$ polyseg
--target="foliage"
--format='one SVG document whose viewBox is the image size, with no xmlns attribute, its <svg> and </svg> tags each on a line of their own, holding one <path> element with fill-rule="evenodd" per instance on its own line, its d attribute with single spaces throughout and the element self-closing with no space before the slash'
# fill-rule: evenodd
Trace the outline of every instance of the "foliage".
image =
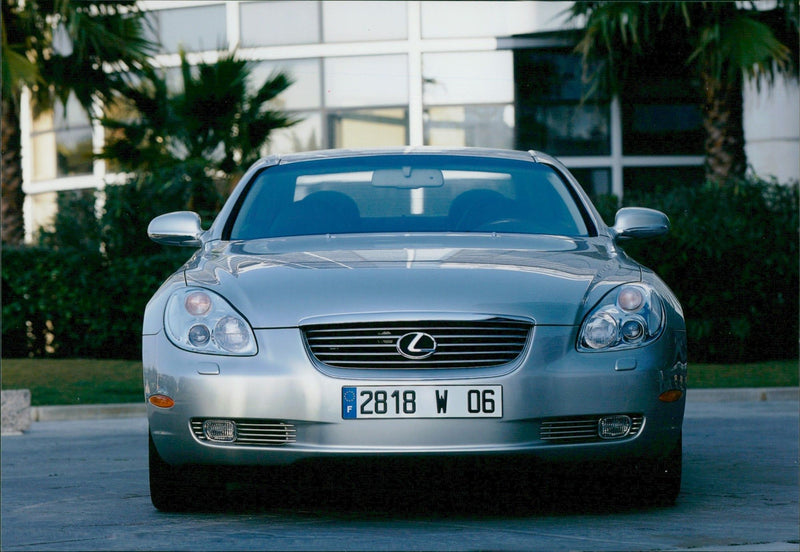
<svg viewBox="0 0 800 552">
<path fill-rule="evenodd" d="M 625 198 L 624 204 L 657 208 L 669 216 L 672 226 L 668 236 L 648 241 L 630 241 L 622 244 L 628 254 L 657 272 L 675 292 L 684 307 L 689 341 L 690 359 L 702 362 L 742 362 L 754 360 L 796 358 L 798 354 L 798 312 L 800 284 L 798 280 L 798 186 L 753 180 L 740 180 L 723 188 L 710 184 L 697 187 L 678 187 Z M 605 219 L 611 224 L 613 216 L 612 202 L 603 201 Z"/>
<path fill-rule="evenodd" d="M 145 18 L 134 0 L 92 1 L 47 0 L 3 0 L 3 44 L 2 75 L 3 97 L 13 97 L 18 105 L 22 86 L 32 87 L 36 107 L 40 110 L 50 109 L 56 100 L 66 103 L 70 93 L 74 93 L 81 104 L 89 111 L 94 100 L 108 100 L 123 87 L 128 75 L 148 66 L 148 56 L 156 52 L 156 44 L 147 39 Z"/>
<path fill-rule="evenodd" d="M 2 40 L 3 158 L 2 201 L 3 226 L 2 239 L 4 243 L 21 243 L 24 236 L 22 209 L 22 171 L 19 111 L 23 87 L 31 89 L 35 112 L 50 110 L 57 100 L 65 104 L 71 93 L 92 117 L 96 100 L 109 101 L 123 88 L 130 77 L 147 66 L 149 57 L 157 48 L 147 37 L 145 19 L 134 0 L 93 1 L 89 0 L 2 0 Z"/>
<path fill-rule="evenodd" d="M 165 74 L 150 69 L 141 81 L 126 91 L 126 102 L 115 106 L 116 116 L 102 119 L 110 138 L 101 156 L 113 164 L 115 170 L 129 172 L 130 176 L 124 185 L 105 187 L 105 208 L 100 225 L 101 240 L 109 257 L 152 254 L 160 248 L 145 239 L 148 222 L 156 216 L 170 211 L 189 210 L 198 212 L 205 221 L 213 220 L 229 189 L 247 167 L 258 158 L 272 130 L 294 124 L 295 120 L 282 112 L 271 108 L 271 102 L 292 83 L 285 74 L 275 73 L 254 92 L 248 87 L 251 65 L 232 54 L 222 54 L 216 62 L 190 66 L 185 55 L 181 54 L 181 90 L 171 91 Z"/>
<path fill-rule="evenodd" d="M 187 256 L 186 250 L 173 250 L 150 256 L 107 258 L 98 251 L 63 247 L 56 249 L 33 247 L 14 248 L 6 247 L 3 252 L 2 281 L 3 357 L 35 357 L 139 358 L 141 353 L 141 326 L 144 307 L 163 280 L 180 266 Z"/>
<path fill-rule="evenodd" d="M 602 65 L 596 66 L 592 77 L 601 81 L 614 92 L 620 92 L 627 83 L 631 66 L 642 58 L 651 58 L 668 45 L 684 62 L 699 71 L 707 71 L 713 79 L 718 81 L 731 78 L 731 71 L 743 71 L 748 78 L 757 81 L 762 77 L 771 80 L 777 71 L 796 71 L 798 10 L 795 0 L 780 0 L 772 10 L 762 10 L 751 3 L 666 1 L 656 2 L 579 1 L 571 9 L 572 20 L 585 20 L 584 35 L 575 49 L 586 58 L 604 61 Z"/>
<path fill-rule="evenodd" d="M 771 85 L 777 73 L 797 75 L 798 65 L 798 4 L 796 0 L 779 0 L 767 11 L 753 2 L 697 2 L 675 1 L 649 2 L 576 1 L 570 10 L 572 19 L 584 25 L 582 37 L 575 50 L 583 56 L 585 69 L 594 83 L 590 90 L 599 86 L 623 96 L 642 70 L 684 68 L 700 82 L 697 88 L 697 103 L 703 106 L 703 125 L 707 136 L 705 144 L 707 178 L 723 186 L 730 177 L 743 177 L 747 168 L 742 117 L 742 74 L 758 86 L 764 82 Z"/>
<path fill-rule="evenodd" d="M 122 170 L 137 171 L 125 185 L 108 185 L 101 193 L 93 190 L 60 193 L 54 229 L 40 233 L 38 248 L 4 248 L 2 270 L 4 356 L 35 357 L 139 358 L 141 352 L 141 319 L 146 303 L 163 280 L 188 257 L 186 250 L 166 249 L 146 239 L 146 228 L 151 218 L 169 211 L 191 209 L 209 218 L 215 215 L 226 187 L 237 175 L 239 164 L 254 161 L 272 129 L 293 123 L 289 117 L 268 108 L 268 103 L 291 83 L 283 74 L 274 75 L 253 94 L 245 87 L 251 66 L 230 56 L 222 56 L 218 62 L 191 69 L 183 58 L 184 92 L 168 95 L 166 81 L 150 69 L 140 87 L 127 90 L 137 111 L 131 119 L 119 121 L 103 120 L 116 133 L 105 153 Z M 96 214 L 98 194 L 102 194 L 103 213 L 98 218 Z"/>
<path fill-rule="evenodd" d="M 174 208 L 197 211 L 206 218 L 214 215 L 235 180 L 260 156 L 272 130 L 294 124 L 295 120 L 284 113 L 270 108 L 271 102 L 293 82 L 283 73 L 273 74 L 258 90 L 252 91 L 247 87 L 252 65 L 248 61 L 237 59 L 235 53 L 222 54 L 217 61 L 190 66 L 182 52 L 180 73 L 182 85 L 180 91 L 171 92 L 165 75 L 155 70 L 148 71 L 145 78 L 126 92 L 127 104 L 119 108 L 129 116 L 106 117 L 101 121 L 109 131 L 110 138 L 101 156 L 112 161 L 119 170 L 135 173 L 129 181 L 140 193 L 163 194 L 177 201 Z"/>
<path fill-rule="evenodd" d="M 107 186 L 105 190 L 105 208 L 100 222 L 102 239 L 106 253 L 112 259 L 129 256 L 152 255 L 164 249 L 147 238 L 147 228 L 150 221 L 157 216 L 168 212 L 190 209 L 198 211 L 207 220 L 211 220 L 216 213 L 218 196 L 213 186 L 204 186 L 203 164 L 199 162 L 191 162 L 140 175 L 130 183 L 116 186 Z M 184 181 L 185 186 L 179 186 L 174 183 Z"/>
<path fill-rule="evenodd" d="M 100 247 L 101 239 L 96 213 L 96 194 L 94 189 L 80 189 L 59 192 L 57 198 L 57 210 L 53 228 L 40 230 L 38 238 L 41 246 L 57 248 L 65 246 L 97 251 Z"/>
</svg>

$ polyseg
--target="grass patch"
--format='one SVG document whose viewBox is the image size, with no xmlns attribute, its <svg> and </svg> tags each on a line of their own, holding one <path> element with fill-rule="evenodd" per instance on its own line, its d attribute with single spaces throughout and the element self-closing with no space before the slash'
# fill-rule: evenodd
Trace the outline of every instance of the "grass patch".
<svg viewBox="0 0 800 552">
<path fill-rule="evenodd" d="M 2 389 L 30 388 L 32 406 L 127 403 L 144 401 L 143 388 L 142 363 L 138 361 L 111 360 L 61 359 L 2 359 L 1 373 Z"/>
<path fill-rule="evenodd" d="M 689 364 L 689 373 L 688 380 L 690 388 L 736 388 L 759 387 L 797 387 L 800 374 L 797 360 L 782 360 L 778 361 L 767 361 L 755 363 L 726 365 L 722 364 Z"/>
<path fill-rule="evenodd" d="M 0 373 L 3 389 L 15 389 L 26 388 L 32 391 L 32 406 L 96 404 L 143 402 L 142 364 L 138 361 L 69 359 L 3 359 Z M 689 364 L 689 388 L 698 388 L 777 387 L 798 386 L 799 372 L 797 359 L 732 365 L 708 364 Z"/>
</svg>

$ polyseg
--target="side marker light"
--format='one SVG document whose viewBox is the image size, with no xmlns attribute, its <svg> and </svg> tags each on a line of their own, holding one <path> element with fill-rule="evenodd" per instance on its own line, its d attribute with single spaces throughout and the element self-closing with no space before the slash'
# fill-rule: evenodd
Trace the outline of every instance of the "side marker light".
<svg viewBox="0 0 800 552">
<path fill-rule="evenodd" d="M 173 407 L 175 403 L 174 399 L 168 396 L 161 394 L 153 394 L 148 399 L 149 403 L 157 407 L 167 409 Z"/>
<path fill-rule="evenodd" d="M 659 400 L 663 402 L 675 402 L 683 397 L 683 391 L 674 389 L 663 392 L 659 397 Z"/>
</svg>

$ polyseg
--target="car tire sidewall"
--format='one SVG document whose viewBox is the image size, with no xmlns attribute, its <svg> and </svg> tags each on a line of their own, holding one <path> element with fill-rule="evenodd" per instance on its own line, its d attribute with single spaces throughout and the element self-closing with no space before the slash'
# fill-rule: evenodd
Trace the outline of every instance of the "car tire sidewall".
<svg viewBox="0 0 800 552">
<path fill-rule="evenodd" d="M 644 503 L 656 506 L 672 506 L 676 501 L 680 492 L 682 477 L 682 436 L 677 441 L 664 456 L 644 460 L 639 463 L 637 474 L 640 492 L 640 497 Z"/>
<path fill-rule="evenodd" d="M 196 481 L 191 469 L 184 467 L 173 466 L 167 463 L 161 456 L 156 447 L 150 431 L 148 448 L 149 454 L 149 481 L 151 501 L 158 510 L 165 512 L 184 512 L 199 507 L 197 489 L 202 486 Z"/>
</svg>

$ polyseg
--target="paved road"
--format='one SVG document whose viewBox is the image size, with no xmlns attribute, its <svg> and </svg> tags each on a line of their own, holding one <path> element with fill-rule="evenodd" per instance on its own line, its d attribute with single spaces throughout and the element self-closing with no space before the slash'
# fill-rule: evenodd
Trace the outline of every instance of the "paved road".
<svg viewBox="0 0 800 552">
<path fill-rule="evenodd" d="M 443 489 L 424 479 L 416 488 L 395 489 L 389 484 L 365 489 L 362 483 L 340 485 L 341 493 L 291 496 L 287 506 L 271 506 L 267 484 L 233 493 L 228 504 L 220 511 L 167 515 L 154 510 L 149 501 L 146 460 L 146 421 L 142 418 L 35 423 L 27 435 L 2 437 L 2 550 L 295 550 L 328 549 L 378 550 L 395 549 L 422 550 L 511 549 L 540 550 L 737 550 L 800 550 L 798 475 L 798 403 L 794 401 L 689 404 L 685 423 L 684 486 L 675 508 L 642 508 L 607 500 L 587 500 L 587 480 L 561 477 L 558 483 L 527 487 L 525 500 L 517 499 L 518 486 L 507 479 L 483 486 L 473 479 L 458 482 L 469 490 Z M 327 478 L 335 482 L 345 478 L 344 471 Z"/>
</svg>

